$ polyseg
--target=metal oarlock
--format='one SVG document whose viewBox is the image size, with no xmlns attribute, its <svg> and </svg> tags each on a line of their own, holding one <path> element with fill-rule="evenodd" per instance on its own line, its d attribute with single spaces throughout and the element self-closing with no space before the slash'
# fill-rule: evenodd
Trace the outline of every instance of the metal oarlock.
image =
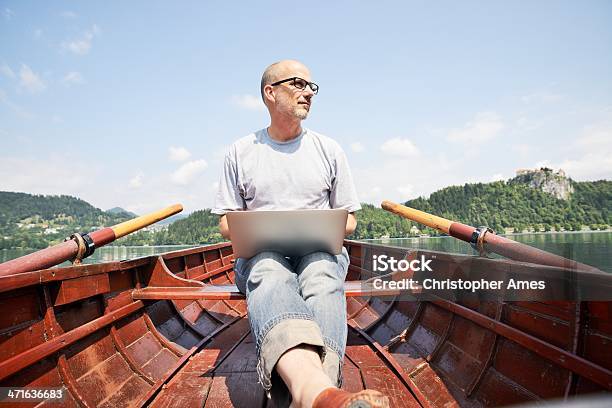
<svg viewBox="0 0 612 408">
<path fill-rule="evenodd" d="M 475 229 L 471 235 L 470 244 L 474 250 L 478 251 L 480 256 L 485 257 L 490 253 L 485 247 L 484 242 L 485 244 L 484 238 L 487 233 L 496 234 L 491 228 L 484 226 L 480 226 Z"/>
<path fill-rule="evenodd" d="M 88 257 L 94 253 L 95 249 L 95 244 L 91 237 L 87 234 L 75 233 L 68 237 L 64 241 L 75 240 L 78 245 L 78 250 L 76 255 L 71 261 L 74 265 L 78 265 L 82 264 L 82 260 Z"/>
</svg>

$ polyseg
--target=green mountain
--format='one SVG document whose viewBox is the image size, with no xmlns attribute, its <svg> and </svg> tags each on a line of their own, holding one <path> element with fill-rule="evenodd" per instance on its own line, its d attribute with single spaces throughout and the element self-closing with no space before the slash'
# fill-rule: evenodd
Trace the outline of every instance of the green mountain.
<svg viewBox="0 0 612 408">
<path fill-rule="evenodd" d="M 543 168 L 538 170 L 520 170 L 515 178 L 505 181 L 469 184 L 447 187 L 431 194 L 428 198 L 422 197 L 406 202 L 407 206 L 474 226 L 487 225 L 499 233 L 529 230 L 580 230 L 586 226 L 592 229 L 604 229 L 612 224 L 612 181 L 576 182 L 566 177 L 562 171 L 554 172 L 550 169 Z M 0 192 L 0 248 L 42 248 L 61 241 L 66 236 L 74 232 L 88 232 L 104 226 L 109 226 L 131 218 L 135 215 L 119 208 L 103 211 L 80 199 L 68 196 L 46 196 L 7 192 Z M 135 233 L 116 241 L 115 245 L 205 244 L 223 241 L 218 229 L 218 216 L 211 213 L 208 208 L 185 216 L 173 217 L 174 221 L 159 222 L 156 227 Z M 371 204 L 362 204 L 363 209 L 357 213 L 358 228 L 350 238 L 357 239 L 412 236 L 424 233 L 435 236 L 437 232 L 387 212 Z"/>
<path fill-rule="evenodd" d="M 171 224 L 179 220 L 180 220 L 184 219 L 188 217 L 188 215 L 180 213 L 179 213 L 157 222 L 155 225 L 160 226 L 166 226 Z"/>
<path fill-rule="evenodd" d="M 476 183 L 447 187 L 431 194 L 428 198 L 422 197 L 404 202 L 406 206 L 414 208 L 455 221 L 474 226 L 487 226 L 499 233 L 510 232 L 523 232 L 527 230 L 561 231 L 582 230 L 585 226 L 591 229 L 605 229 L 612 224 L 612 181 L 604 180 L 589 182 L 576 182 L 566 177 L 562 170 L 555 172 L 547 167 L 535 170 L 519 170 L 516 177 L 509 180 L 489 183 Z M 438 235 L 438 232 L 389 213 L 366 203 L 361 211 L 357 213 L 358 225 L 353 237 L 357 239 L 388 237 L 403 237 L 423 234 Z"/>
<path fill-rule="evenodd" d="M 138 215 L 132 212 L 126 210 L 120 207 L 113 207 L 113 208 L 106 210 L 106 212 L 111 214 L 118 215 L 124 215 L 133 218 L 137 217 Z"/>
<path fill-rule="evenodd" d="M 584 225 L 594 229 L 600 229 L 612 224 L 612 181 L 576 182 L 566 177 L 561 173 L 544 168 L 538 170 L 521 172 L 513 179 L 488 183 L 479 183 L 448 187 L 431 194 L 429 198 L 420 198 L 408 201 L 405 205 L 473 226 L 487 225 L 502 234 L 505 230 L 522 231 L 527 229 L 546 230 L 580 230 Z"/>
<path fill-rule="evenodd" d="M 219 231 L 218 226 L 219 217 L 215 214 L 211 214 L 210 209 L 204 209 L 192 213 L 186 217 L 178 219 L 166 227 L 159 230 L 155 230 L 140 231 L 120 239 L 116 243 L 116 245 L 159 245 L 182 244 L 186 245 L 195 244 L 203 244 L 220 242 L 224 240 Z"/>
<path fill-rule="evenodd" d="M 126 213 L 111 213 L 103 211 L 78 198 L 63 195 L 59 196 L 31 195 L 33 194 L 0 191 L 0 248 L 25 248 L 36 249 L 46 247 L 50 244 L 58 243 L 74 232 L 87 232 L 124 221 L 133 217 Z"/>
</svg>

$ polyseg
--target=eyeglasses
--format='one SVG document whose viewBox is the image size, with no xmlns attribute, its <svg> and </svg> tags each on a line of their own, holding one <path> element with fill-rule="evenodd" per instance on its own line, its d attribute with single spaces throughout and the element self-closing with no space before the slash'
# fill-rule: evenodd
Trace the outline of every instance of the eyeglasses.
<svg viewBox="0 0 612 408">
<path fill-rule="evenodd" d="M 292 81 L 292 85 L 299 90 L 304 90 L 308 85 L 312 91 L 315 95 L 318 94 L 319 87 L 316 83 L 310 82 L 298 77 L 291 77 L 293 78 L 288 78 L 271 84 L 271 86 L 275 86 L 279 85 L 283 83 Z"/>
</svg>

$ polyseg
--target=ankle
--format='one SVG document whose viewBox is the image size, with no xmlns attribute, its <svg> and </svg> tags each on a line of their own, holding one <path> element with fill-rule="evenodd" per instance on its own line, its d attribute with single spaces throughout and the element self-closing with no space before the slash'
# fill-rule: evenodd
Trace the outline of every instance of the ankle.
<svg viewBox="0 0 612 408">
<path fill-rule="evenodd" d="M 330 382 L 326 384 L 309 384 L 303 389 L 298 406 L 303 407 L 311 408 L 314 402 L 319 395 L 328 389 L 337 389 Z"/>
<path fill-rule="evenodd" d="M 287 386 L 296 405 L 300 407 L 306 407 L 310 408 L 314 400 L 324 389 L 333 387 L 331 380 L 324 371 L 321 362 L 319 354 L 314 347 L 303 346 L 291 349 L 281 356 L 275 368 Z"/>
</svg>

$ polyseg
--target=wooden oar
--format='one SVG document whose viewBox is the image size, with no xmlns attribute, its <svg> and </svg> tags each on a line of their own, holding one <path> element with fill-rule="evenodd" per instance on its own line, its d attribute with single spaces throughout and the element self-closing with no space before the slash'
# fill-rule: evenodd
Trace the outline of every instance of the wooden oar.
<svg viewBox="0 0 612 408">
<path fill-rule="evenodd" d="M 183 207 L 180 203 L 121 223 L 111 227 L 104 228 L 85 234 L 74 234 L 64 242 L 48 248 L 0 264 L 0 276 L 3 276 L 48 268 L 68 260 L 75 260 L 77 264 L 83 259 L 93 254 L 94 250 L 124 236 L 182 211 Z"/>
<path fill-rule="evenodd" d="M 499 254 L 510 259 L 519 261 L 566 268 L 571 269 L 603 273 L 597 268 L 568 259 L 506 238 L 495 234 L 492 230 L 485 228 L 477 228 L 437 216 L 389 201 L 383 201 L 381 205 L 383 209 L 442 232 L 451 236 L 472 244 L 479 252 L 483 253 L 487 251 Z"/>
</svg>

